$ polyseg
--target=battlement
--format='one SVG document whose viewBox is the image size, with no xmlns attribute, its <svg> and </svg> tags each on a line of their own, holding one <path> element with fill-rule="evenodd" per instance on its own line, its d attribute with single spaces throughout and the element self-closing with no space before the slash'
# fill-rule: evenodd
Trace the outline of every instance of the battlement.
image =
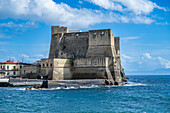
<svg viewBox="0 0 170 113">
<path fill-rule="evenodd" d="M 51 35 L 53 35 L 59 33 L 68 33 L 69 31 L 68 27 L 58 26 L 51 26 Z"/>
<path fill-rule="evenodd" d="M 113 57 L 118 55 L 119 52 L 120 51 L 115 49 L 120 49 L 120 43 L 119 38 L 115 38 L 113 32 L 112 34 L 111 29 L 94 30 L 90 30 L 86 32 L 80 32 L 79 30 L 71 31 L 66 27 L 56 26 L 52 26 L 51 41 L 49 58 L 82 58 L 98 56 L 101 57 Z"/>
<path fill-rule="evenodd" d="M 70 31 L 67 27 L 57 26 L 52 26 L 51 29 L 51 41 L 49 57 L 48 59 L 42 59 L 41 64 L 41 74 L 44 75 L 48 75 L 48 79 L 56 80 L 71 79 L 106 79 L 110 82 L 107 84 L 117 84 L 125 80 L 123 69 L 121 66 L 120 51 L 120 37 L 114 37 L 114 35 L 111 31 L 111 29 L 91 30 L 90 30 L 86 32 L 81 32 L 80 30 L 76 30 Z"/>
</svg>

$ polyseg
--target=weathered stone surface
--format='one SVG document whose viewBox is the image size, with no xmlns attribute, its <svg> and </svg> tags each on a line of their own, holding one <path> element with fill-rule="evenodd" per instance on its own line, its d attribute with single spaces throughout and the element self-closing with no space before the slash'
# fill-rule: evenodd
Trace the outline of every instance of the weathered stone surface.
<svg viewBox="0 0 170 113">
<path fill-rule="evenodd" d="M 91 30 L 87 32 L 69 32 L 68 28 L 66 27 L 56 26 L 52 26 L 51 37 L 51 43 L 50 48 L 49 59 L 42 59 L 41 64 L 41 74 L 44 75 L 48 75 L 48 79 L 53 80 L 59 80 L 80 79 L 107 79 L 109 82 L 109 84 L 118 84 L 124 81 L 125 81 L 125 77 L 124 70 L 121 65 L 120 52 L 120 38 L 118 37 L 114 37 L 114 34 L 112 34 L 111 29 L 97 30 Z"/>
<path fill-rule="evenodd" d="M 43 82 L 43 80 L 31 79 L 20 79 L 10 78 L 9 83 L 10 86 L 31 86 L 40 85 L 41 86 Z"/>
</svg>

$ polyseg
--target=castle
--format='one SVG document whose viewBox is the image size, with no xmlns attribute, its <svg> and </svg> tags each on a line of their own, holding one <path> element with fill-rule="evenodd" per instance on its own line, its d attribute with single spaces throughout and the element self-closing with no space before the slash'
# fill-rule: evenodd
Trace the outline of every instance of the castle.
<svg viewBox="0 0 170 113">
<path fill-rule="evenodd" d="M 120 38 L 118 37 L 114 37 L 114 35 L 111 31 L 111 29 L 95 30 L 89 30 L 88 32 L 74 31 L 69 31 L 68 27 L 56 26 L 52 26 L 51 29 L 51 42 L 50 47 L 49 58 L 41 60 L 41 75 L 47 75 L 49 80 L 62 80 L 83 79 L 106 79 L 109 85 L 110 84 L 117 84 L 121 83 L 126 80 L 124 72 L 124 70 L 121 65 L 120 50 Z"/>
</svg>

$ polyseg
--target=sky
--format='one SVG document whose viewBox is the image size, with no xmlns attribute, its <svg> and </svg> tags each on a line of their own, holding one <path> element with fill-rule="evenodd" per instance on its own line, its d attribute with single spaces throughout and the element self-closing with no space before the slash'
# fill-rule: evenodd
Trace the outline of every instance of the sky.
<svg viewBox="0 0 170 113">
<path fill-rule="evenodd" d="M 170 0 L 0 0 L 0 62 L 4 62 L 10 59 L 14 60 L 14 61 L 33 62 L 42 58 L 48 58 L 49 50 L 50 49 L 51 31 L 50 32 L 51 27 L 56 25 L 65 26 L 69 27 L 70 30 L 77 30 L 86 31 L 96 29 L 112 29 L 112 33 L 116 36 L 119 36 L 121 40 L 121 55 L 122 65 L 125 70 L 126 74 L 155 74 L 155 72 L 162 73 L 166 71 L 166 74 L 170 74 Z"/>
</svg>

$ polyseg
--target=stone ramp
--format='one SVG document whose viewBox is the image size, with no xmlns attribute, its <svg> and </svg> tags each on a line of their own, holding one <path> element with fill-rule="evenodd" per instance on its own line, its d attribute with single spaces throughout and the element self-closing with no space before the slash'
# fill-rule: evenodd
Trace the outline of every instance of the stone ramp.
<svg viewBox="0 0 170 113">
<path fill-rule="evenodd" d="M 111 73 L 109 68 L 106 68 L 106 72 L 108 77 L 109 82 L 111 82 L 110 85 L 114 84 L 114 81 Z"/>
</svg>

